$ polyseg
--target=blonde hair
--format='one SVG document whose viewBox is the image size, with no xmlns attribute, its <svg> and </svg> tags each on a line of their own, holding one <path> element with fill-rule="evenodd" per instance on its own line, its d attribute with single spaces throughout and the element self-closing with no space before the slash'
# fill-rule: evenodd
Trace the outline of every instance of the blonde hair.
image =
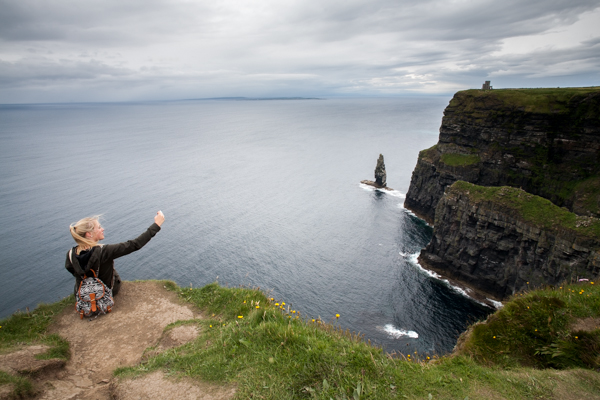
<svg viewBox="0 0 600 400">
<path fill-rule="evenodd" d="M 70 232 L 72 236 L 78 245 L 77 250 L 77 254 L 84 250 L 91 248 L 98 245 L 98 242 L 86 238 L 86 233 L 92 232 L 95 227 L 95 222 L 99 222 L 100 214 L 95 216 L 87 217 L 82 219 L 75 223 L 70 224 Z"/>
</svg>

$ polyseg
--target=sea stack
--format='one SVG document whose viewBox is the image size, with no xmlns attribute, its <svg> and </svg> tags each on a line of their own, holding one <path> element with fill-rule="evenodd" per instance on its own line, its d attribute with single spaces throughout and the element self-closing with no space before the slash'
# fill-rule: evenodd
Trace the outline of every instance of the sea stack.
<svg viewBox="0 0 600 400">
<path fill-rule="evenodd" d="M 380 154 L 377 163 L 374 174 L 375 176 L 375 181 L 365 180 L 361 181 L 361 183 L 372 186 L 376 188 L 390 190 L 394 190 L 386 186 L 387 183 L 386 180 L 387 179 L 384 161 L 384 158 L 382 154 Z"/>
<path fill-rule="evenodd" d="M 377 163 L 374 173 L 375 177 L 375 182 L 378 186 L 382 187 L 386 187 L 386 173 L 384 161 L 384 158 L 382 154 L 380 154 Z"/>
</svg>

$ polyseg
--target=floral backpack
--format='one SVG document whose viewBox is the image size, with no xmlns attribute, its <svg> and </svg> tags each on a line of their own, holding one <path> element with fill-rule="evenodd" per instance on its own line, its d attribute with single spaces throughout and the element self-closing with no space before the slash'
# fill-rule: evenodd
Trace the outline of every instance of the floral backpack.
<svg viewBox="0 0 600 400">
<path fill-rule="evenodd" d="M 80 276 L 82 280 L 76 293 L 76 302 L 75 309 L 80 314 L 80 318 L 89 317 L 96 315 L 109 313 L 114 305 L 114 301 L 112 295 L 112 290 L 105 285 L 101 280 L 97 278 L 95 271 L 90 268 L 87 273 L 83 271 L 76 258 L 75 259 L 70 251 L 69 256 L 75 270 Z"/>
</svg>

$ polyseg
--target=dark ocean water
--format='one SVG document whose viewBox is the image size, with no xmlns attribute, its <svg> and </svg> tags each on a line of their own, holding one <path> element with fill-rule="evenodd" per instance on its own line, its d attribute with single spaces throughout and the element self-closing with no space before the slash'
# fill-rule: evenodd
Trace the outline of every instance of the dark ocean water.
<svg viewBox="0 0 600 400">
<path fill-rule="evenodd" d="M 359 332 L 388 350 L 446 353 L 451 350 L 464 327 L 490 311 L 425 273 L 416 263 L 416 256 L 430 239 L 432 229 L 402 207 L 419 151 L 436 144 L 442 113 L 450 98 L 420 98 L 237 101 L 202 100 L 176 102 L 0 106 L 0 317 L 5 317 L 16 310 L 58 300 L 72 291 L 73 277 L 64 269 L 65 253 L 74 243 L 68 231 L 68 224 L 88 215 L 101 214 L 107 244 L 135 238 L 152 223 L 154 214 L 161 208 L 167 219 L 162 230 L 143 250 L 115 261 L 123 279 L 171 279 L 181 285 L 199 287 L 217 280 L 225 286 L 257 286 L 309 316 L 330 320 L 339 312 L 339 325 Z M 384 154 L 389 185 L 396 191 L 384 193 L 359 185 L 361 179 L 371 179 L 379 152 Z"/>
</svg>

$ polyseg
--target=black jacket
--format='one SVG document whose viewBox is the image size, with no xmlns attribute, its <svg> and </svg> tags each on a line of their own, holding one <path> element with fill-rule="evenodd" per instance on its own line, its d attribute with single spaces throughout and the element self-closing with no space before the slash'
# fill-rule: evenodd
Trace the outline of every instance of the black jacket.
<svg viewBox="0 0 600 400">
<path fill-rule="evenodd" d="M 86 266 L 84 270 L 88 277 L 91 276 L 90 269 L 93 269 L 99 279 L 101 279 L 109 288 L 113 289 L 114 265 L 114 259 L 124 256 L 140 249 L 153 238 L 161 228 L 154 222 L 149 228 L 136 239 L 116 244 L 100 245 L 93 247 Z M 82 277 L 77 274 L 73 264 L 78 262 L 76 255 L 76 251 L 77 245 L 67 253 L 65 267 L 76 279 L 77 288 L 81 281 Z"/>
</svg>

